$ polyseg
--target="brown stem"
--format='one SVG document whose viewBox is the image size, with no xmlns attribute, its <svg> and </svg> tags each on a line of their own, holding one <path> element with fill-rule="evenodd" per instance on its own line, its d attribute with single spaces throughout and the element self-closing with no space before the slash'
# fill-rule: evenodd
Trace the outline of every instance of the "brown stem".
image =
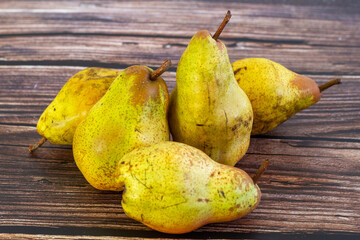
<svg viewBox="0 0 360 240">
<path fill-rule="evenodd" d="M 154 81 L 166 71 L 170 68 L 172 64 L 171 65 L 171 60 L 166 60 L 159 68 L 152 72 L 150 76 L 150 80 Z"/>
<path fill-rule="evenodd" d="M 337 84 L 341 84 L 341 79 L 337 78 L 334 79 L 326 83 L 319 86 L 320 92 L 321 92 L 332 86 Z"/>
<path fill-rule="evenodd" d="M 256 183 L 260 178 L 269 165 L 269 161 L 268 160 L 264 160 L 261 165 L 257 172 L 255 174 L 252 179 L 253 179 L 254 184 L 256 184 Z"/>
<path fill-rule="evenodd" d="M 214 40 L 217 40 L 222 32 L 226 25 L 229 21 L 231 17 L 231 13 L 229 9 L 223 21 L 215 33 L 212 37 Z"/>
<path fill-rule="evenodd" d="M 34 151 L 43 145 L 47 140 L 47 138 L 43 137 L 42 137 L 39 142 L 34 145 L 29 147 L 28 149 L 30 153 L 34 152 Z"/>
</svg>

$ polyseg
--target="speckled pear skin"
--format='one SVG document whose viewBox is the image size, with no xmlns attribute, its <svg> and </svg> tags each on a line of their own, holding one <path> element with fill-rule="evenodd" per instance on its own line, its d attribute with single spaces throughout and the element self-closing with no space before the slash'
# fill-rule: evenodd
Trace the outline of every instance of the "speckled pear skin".
<svg viewBox="0 0 360 240">
<path fill-rule="evenodd" d="M 126 215 L 160 232 L 177 234 L 190 232 L 206 224 L 233 220 L 245 216 L 258 206 L 261 196 L 260 189 L 245 172 L 240 169 L 215 162 L 200 150 L 185 144 L 167 141 L 153 145 L 136 149 L 126 155 L 121 159 L 117 172 L 120 181 L 126 183 L 122 198 L 122 206 Z"/>
<path fill-rule="evenodd" d="M 92 67 L 83 70 L 77 73 L 69 79 L 52 102 L 42 114 L 37 124 L 37 129 L 39 134 L 47 138 L 52 144 L 72 145 L 75 130 L 79 123 L 85 118 L 92 107 L 106 92 L 115 78 L 119 75 L 120 71 L 109 69 Z"/>
<path fill-rule="evenodd" d="M 317 84 L 311 79 L 293 72 L 281 65 L 273 61 L 263 58 L 249 58 L 236 61 L 232 65 L 235 77 L 239 85 L 244 91 L 250 99 L 254 113 L 254 119 L 252 135 L 262 134 L 272 130 L 298 112 L 314 104 L 319 101 L 322 95 Z"/>
<path fill-rule="evenodd" d="M 246 95 L 237 84 L 233 74 L 231 66 L 225 45 L 221 41 L 213 39 L 208 31 L 202 30 L 194 35 L 182 56 L 178 65 L 176 76 L 177 85 L 170 97 L 169 118 L 169 124 L 174 141 L 182 142 L 195 147 L 203 151 L 216 161 L 227 165 L 234 166 L 242 157 L 248 149 L 253 119 L 253 114 L 250 102 Z"/>
<path fill-rule="evenodd" d="M 101 190 L 106 190 L 121 191 L 123 188 L 123 183 L 117 183 L 114 174 L 115 169 L 118 162 L 125 154 L 138 147 L 163 141 L 169 140 L 169 131 L 167 119 L 167 113 L 169 97 L 166 84 L 162 78 L 158 77 L 155 81 L 151 81 L 149 77 L 152 70 L 144 66 L 132 66 L 122 71 L 112 84 L 107 92 L 93 107 L 86 118 L 79 125 L 75 132 L 73 146 L 73 152 L 75 161 L 78 167 L 88 182 L 94 187 Z"/>
</svg>

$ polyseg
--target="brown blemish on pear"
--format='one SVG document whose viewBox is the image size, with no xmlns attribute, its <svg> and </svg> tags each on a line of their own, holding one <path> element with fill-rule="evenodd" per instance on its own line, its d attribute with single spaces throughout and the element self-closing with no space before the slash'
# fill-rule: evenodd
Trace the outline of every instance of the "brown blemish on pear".
<svg viewBox="0 0 360 240">
<path fill-rule="evenodd" d="M 134 66 L 129 68 L 127 74 L 134 74 L 138 75 L 134 84 L 130 89 L 130 94 L 132 94 L 132 102 L 136 105 L 142 105 L 146 103 L 151 99 L 155 101 L 159 98 L 160 88 L 166 89 L 166 85 L 164 80 L 159 76 L 155 81 L 151 81 L 150 78 L 151 70 L 144 66 Z M 164 97 L 168 100 L 168 95 Z M 138 87 L 141 86 L 141 88 Z"/>
<path fill-rule="evenodd" d="M 322 96 L 322 95 L 318 86 L 313 80 L 305 76 L 297 74 L 295 74 L 295 78 L 293 79 L 292 84 L 293 84 L 301 91 L 301 95 L 305 97 L 311 97 L 312 95 L 314 103 L 315 102 L 318 102 Z"/>
<path fill-rule="evenodd" d="M 193 37 L 194 38 L 201 38 L 205 39 L 210 36 L 211 36 L 209 32 L 210 31 L 205 30 L 201 30 L 197 32 Z"/>
<path fill-rule="evenodd" d="M 196 33 L 193 37 L 193 38 L 206 39 L 210 42 L 210 41 L 214 41 L 214 40 L 211 36 L 210 32 L 206 30 L 200 30 L 200 31 Z M 220 51 L 222 51 L 224 48 L 224 43 L 220 40 L 215 40 L 216 42 L 216 44 Z"/>
</svg>

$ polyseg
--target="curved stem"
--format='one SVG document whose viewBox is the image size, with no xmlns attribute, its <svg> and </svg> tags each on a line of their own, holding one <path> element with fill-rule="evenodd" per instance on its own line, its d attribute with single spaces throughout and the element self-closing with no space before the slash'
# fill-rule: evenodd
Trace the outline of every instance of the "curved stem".
<svg viewBox="0 0 360 240">
<path fill-rule="evenodd" d="M 34 152 L 34 151 L 43 145 L 47 140 L 47 138 L 43 137 L 39 140 L 39 142 L 34 145 L 29 147 L 28 149 L 30 153 Z"/>
<path fill-rule="evenodd" d="M 260 178 L 269 165 L 269 161 L 268 160 L 264 160 L 261 165 L 257 172 L 255 174 L 252 179 L 253 179 L 254 184 L 258 183 L 257 182 Z"/>
<path fill-rule="evenodd" d="M 172 64 L 171 65 L 171 60 L 166 60 L 159 68 L 152 72 L 150 76 L 150 80 L 154 81 L 166 71 L 170 68 Z"/>
<path fill-rule="evenodd" d="M 319 86 L 320 92 L 321 92 L 332 86 L 337 84 L 341 84 L 341 79 L 337 78 L 334 79 L 326 83 Z"/>
<path fill-rule="evenodd" d="M 214 40 L 217 40 L 222 32 L 226 25 L 229 21 L 231 17 L 231 13 L 229 9 L 223 21 L 215 33 L 212 37 Z"/>
</svg>

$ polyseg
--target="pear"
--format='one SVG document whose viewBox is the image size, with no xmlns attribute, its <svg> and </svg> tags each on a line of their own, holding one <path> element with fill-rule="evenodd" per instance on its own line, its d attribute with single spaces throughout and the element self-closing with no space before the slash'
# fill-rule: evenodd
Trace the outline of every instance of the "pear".
<svg viewBox="0 0 360 240">
<path fill-rule="evenodd" d="M 253 114 L 251 104 L 246 95 L 237 84 L 233 74 L 231 66 L 225 45 L 221 41 L 217 39 L 225 25 L 230 20 L 230 10 L 213 38 L 207 30 L 200 31 L 193 36 L 187 48 L 183 54 L 178 65 L 176 76 L 177 85 L 170 97 L 169 118 L 169 122 L 170 128 L 174 141 L 185 143 L 195 147 L 203 151 L 207 154 L 214 160 L 221 163 L 234 166 L 247 151 L 249 144 L 253 118 Z"/>
<path fill-rule="evenodd" d="M 125 189 L 122 196 L 122 206 L 126 215 L 160 232 L 177 234 L 189 232 L 209 223 L 229 221 L 245 216 L 258 206 L 262 193 L 256 183 L 269 163 L 265 161 L 253 180 L 247 173 L 240 169 L 215 162 L 200 150 L 185 144 L 167 141 L 136 149 L 124 156 L 119 163 L 117 171 L 118 181 L 125 183 Z"/>
<path fill-rule="evenodd" d="M 77 73 L 70 78 L 60 91 L 55 98 L 45 110 L 38 121 L 37 126 L 38 133 L 43 137 L 36 145 L 28 147 L 31 153 L 48 140 L 54 144 L 71 145 L 73 141 L 73 136 L 76 128 L 81 121 L 85 118 L 92 107 L 106 92 L 115 78 L 119 75 L 120 71 L 103 68 L 91 67 L 93 68 L 87 68 Z"/>
<path fill-rule="evenodd" d="M 170 61 L 166 61 L 159 69 L 153 72 L 151 69 L 145 66 L 132 66 L 122 71 L 112 84 L 106 93 L 93 107 L 86 118 L 79 124 L 75 132 L 73 144 L 73 152 L 75 161 L 78 167 L 88 182 L 94 187 L 101 190 L 106 190 L 121 191 L 124 184 L 115 182 L 114 172 L 118 162 L 125 154 L 138 147 L 169 140 L 169 129 L 167 119 L 167 115 L 169 96 L 167 87 L 165 81 L 159 76 L 170 67 Z"/>
<path fill-rule="evenodd" d="M 235 77 L 239 85 L 249 98 L 251 102 L 254 113 L 254 121 L 251 134 L 253 135 L 265 133 L 272 130 L 298 112 L 318 102 L 322 96 L 321 92 L 331 86 L 340 83 L 340 79 L 335 79 L 323 85 L 319 86 L 311 79 L 307 77 L 293 72 L 276 62 L 263 58 L 249 58 L 235 61 L 232 65 Z"/>
</svg>

